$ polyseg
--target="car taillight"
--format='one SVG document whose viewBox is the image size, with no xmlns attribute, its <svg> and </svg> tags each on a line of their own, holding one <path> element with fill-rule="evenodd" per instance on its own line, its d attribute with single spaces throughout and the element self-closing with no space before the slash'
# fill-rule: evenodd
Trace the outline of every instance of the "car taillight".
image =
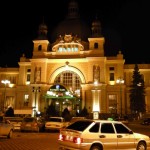
<svg viewBox="0 0 150 150">
<path fill-rule="evenodd" d="M 38 124 L 37 123 L 33 123 L 33 126 L 38 126 Z"/>
<path fill-rule="evenodd" d="M 61 141 L 65 140 L 65 135 L 59 134 L 59 140 L 63 140 Z"/>
<path fill-rule="evenodd" d="M 78 137 L 74 137 L 73 140 L 73 142 L 77 144 L 81 144 L 83 140 L 82 138 Z"/>
</svg>

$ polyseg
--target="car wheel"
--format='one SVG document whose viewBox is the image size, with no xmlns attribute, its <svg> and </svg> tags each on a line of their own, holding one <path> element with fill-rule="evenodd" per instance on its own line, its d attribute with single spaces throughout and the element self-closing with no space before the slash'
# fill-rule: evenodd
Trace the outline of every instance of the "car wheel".
<svg viewBox="0 0 150 150">
<path fill-rule="evenodd" d="M 12 138 L 13 134 L 13 130 L 10 130 L 9 134 L 7 136 L 8 139 Z"/>
<path fill-rule="evenodd" d="M 90 150 L 102 150 L 102 148 L 101 147 L 97 145 L 93 145 Z"/>
<path fill-rule="evenodd" d="M 40 132 L 40 127 L 37 127 L 37 132 Z"/>
<path fill-rule="evenodd" d="M 135 150 L 146 150 L 147 148 L 146 149 L 146 144 L 144 142 L 140 142 L 137 146 L 137 149 Z"/>
</svg>

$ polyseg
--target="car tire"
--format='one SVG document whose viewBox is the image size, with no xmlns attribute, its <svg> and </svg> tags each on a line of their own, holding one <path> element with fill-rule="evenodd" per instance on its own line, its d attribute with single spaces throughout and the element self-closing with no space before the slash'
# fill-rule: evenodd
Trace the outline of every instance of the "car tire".
<svg viewBox="0 0 150 150">
<path fill-rule="evenodd" d="M 91 150 L 102 150 L 102 148 L 101 147 L 97 145 L 93 145 L 90 149 Z"/>
<path fill-rule="evenodd" d="M 7 136 L 8 139 L 12 138 L 13 134 L 13 130 L 10 130 L 9 134 Z"/>
<path fill-rule="evenodd" d="M 144 142 L 140 142 L 137 146 L 137 149 L 135 150 L 146 150 L 147 148 L 145 143 Z"/>
<path fill-rule="evenodd" d="M 39 134 L 40 130 L 40 126 L 39 128 L 38 126 L 36 132 L 38 132 Z"/>
</svg>

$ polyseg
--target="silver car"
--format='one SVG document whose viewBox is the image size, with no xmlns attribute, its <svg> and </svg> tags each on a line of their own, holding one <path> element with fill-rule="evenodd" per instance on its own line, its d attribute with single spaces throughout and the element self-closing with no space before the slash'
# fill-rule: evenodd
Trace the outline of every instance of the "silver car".
<svg viewBox="0 0 150 150">
<path fill-rule="evenodd" d="M 1 117 L 0 118 L 1 118 L 0 121 L 0 137 L 12 138 L 14 129 L 14 127 L 9 121 L 5 120 Z"/>
<path fill-rule="evenodd" d="M 60 133 L 58 141 L 59 145 L 59 150 L 123 150 L 121 149 L 128 150 L 132 150 L 130 149 L 139 150 L 146 150 L 149 146 L 150 148 L 150 140 L 149 136 L 133 132 L 133 131 L 120 121 L 100 120 L 95 120 L 83 119 L 85 120 L 80 120 L 70 125 L 64 129 L 60 130 Z"/>
</svg>

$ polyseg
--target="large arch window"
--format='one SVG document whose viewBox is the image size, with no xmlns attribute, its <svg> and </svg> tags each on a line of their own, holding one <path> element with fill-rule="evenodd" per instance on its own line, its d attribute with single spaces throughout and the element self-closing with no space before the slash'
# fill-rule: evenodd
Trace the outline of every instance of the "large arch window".
<svg viewBox="0 0 150 150">
<path fill-rule="evenodd" d="M 55 79 L 54 83 L 57 84 L 61 84 L 68 88 L 72 93 L 78 96 L 80 96 L 81 82 L 80 77 L 75 73 L 71 71 L 67 70 L 67 71 L 62 72 L 59 74 L 58 75 Z"/>
</svg>

